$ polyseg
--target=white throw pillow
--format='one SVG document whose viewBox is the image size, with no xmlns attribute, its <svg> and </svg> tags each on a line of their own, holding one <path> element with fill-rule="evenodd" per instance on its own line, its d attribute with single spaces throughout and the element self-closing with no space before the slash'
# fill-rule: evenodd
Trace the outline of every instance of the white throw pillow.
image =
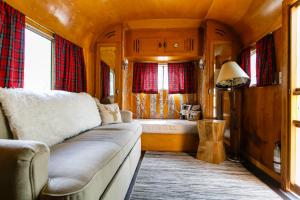
<svg viewBox="0 0 300 200">
<path fill-rule="evenodd" d="M 118 104 L 98 104 L 98 109 L 99 107 L 100 114 L 102 121 L 103 124 L 109 124 L 118 123 L 122 123 L 121 113 L 120 112 Z"/>
<path fill-rule="evenodd" d="M 101 124 L 101 120 L 99 114 L 96 104 L 92 97 L 88 94 L 84 93 L 74 93 L 59 91 L 39 92 L 20 89 L 6 89 L 0 88 L 0 100 L 4 113 L 8 120 L 15 139 L 32 140 L 43 142 L 50 146 L 54 145 L 68 138 L 76 135 L 82 132 L 95 127 Z"/>
</svg>

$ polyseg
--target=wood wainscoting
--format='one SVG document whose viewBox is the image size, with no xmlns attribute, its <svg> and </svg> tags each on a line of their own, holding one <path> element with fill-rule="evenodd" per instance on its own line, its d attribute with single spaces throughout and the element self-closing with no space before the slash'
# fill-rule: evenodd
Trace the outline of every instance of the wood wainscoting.
<svg viewBox="0 0 300 200">
<path fill-rule="evenodd" d="M 142 150 L 145 151 L 159 151 L 180 152 L 196 152 L 198 147 L 199 139 L 199 138 L 198 134 L 172 134 L 150 133 L 143 133 L 141 139 L 142 137 Z"/>
<path fill-rule="evenodd" d="M 281 183 L 280 176 L 274 172 L 273 165 L 273 153 L 276 142 L 282 142 L 281 139 L 282 131 L 281 133 L 282 123 L 281 124 L 282 116 L 282 97 L 283 99 L 282 91 L 283 85 L 281 84 L 264 87 L 256 87 L 244 88 L 242 96 L 242 125 L 241 146 L 241 150 L 246 159 L 266 173 L 274 179 Z M 282 28 L 273 31 L 276 51 L 276 58 L 277 72 L 283 72 L 283 57 Z"/>
</svg>

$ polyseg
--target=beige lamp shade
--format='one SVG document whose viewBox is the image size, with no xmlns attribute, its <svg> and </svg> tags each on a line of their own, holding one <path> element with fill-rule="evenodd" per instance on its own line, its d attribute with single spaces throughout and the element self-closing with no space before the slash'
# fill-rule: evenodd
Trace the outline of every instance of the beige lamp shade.
<svg viewBox="0 0 300 200">
<path fill-rule="evenodd" d="M 244 85 L 248 83 L 250 80 L 249 76 L 244 72 L 236 62 L 232 61 L 227 61 L 229 62 L 225 62 L 222 66 L 218 77 L 216 82 L 216 86 L 222 88 L 226 88 L 239 87 Z"/>
</svg>

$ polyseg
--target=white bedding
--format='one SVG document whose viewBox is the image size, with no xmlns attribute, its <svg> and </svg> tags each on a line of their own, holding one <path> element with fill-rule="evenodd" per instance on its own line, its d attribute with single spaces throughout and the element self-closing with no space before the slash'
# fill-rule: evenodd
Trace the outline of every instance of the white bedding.
<svg viewBox="0 0 300 200">
<path fill-rule="evenodd" d="M 142 129 L 143 133 L 154 133 L 179 134 L 198 134 L 197 127 L 197 123 L 196 121 L 192 121 L 176 119 L 137 119 L 134 121 L 138 121 L 142 126 Z"/>
</svg>

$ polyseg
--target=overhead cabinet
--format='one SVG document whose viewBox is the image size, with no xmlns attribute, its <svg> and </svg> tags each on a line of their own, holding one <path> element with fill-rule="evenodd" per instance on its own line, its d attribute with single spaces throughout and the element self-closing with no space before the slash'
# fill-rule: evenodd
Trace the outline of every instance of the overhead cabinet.
<svg viewBox="0 0 300 200">
<path fill-rule="evenodd" d="M 150 30 L 137 30 L 127 31 L 126 36 L 126 57 L 151 56 L 199 56 L 199 33 L 198 29 L 183 29 L 161 30 L 152 29 Z"/>
</svg>

